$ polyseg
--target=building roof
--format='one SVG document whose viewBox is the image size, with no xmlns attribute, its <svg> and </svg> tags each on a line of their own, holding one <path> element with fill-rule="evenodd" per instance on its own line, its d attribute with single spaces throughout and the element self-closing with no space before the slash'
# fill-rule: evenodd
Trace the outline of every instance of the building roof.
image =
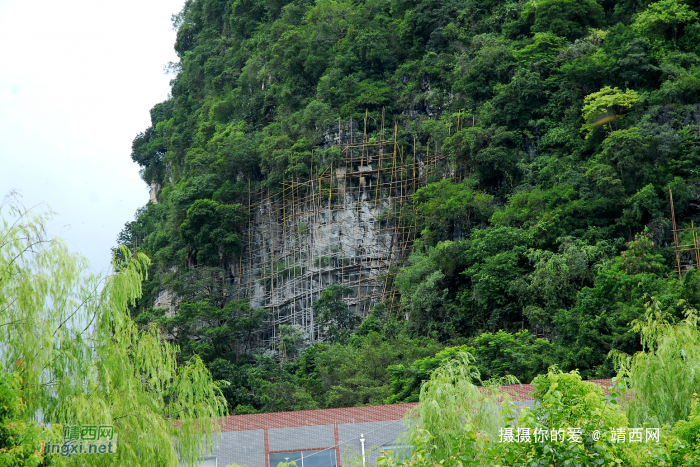
<svg viewBox="0 0 700 467">
<path fill-rule="evenodd" d="M 415 402 L 406 404 L 401 404 L 339 408 L 255 414 L 225 416 L 224 425 L 221 430 L 225 432 L 277 428 L 284 428 L 354 423 L 401 420 L 405 414 L 407 410 L 417 405 Z"/>
<path fill-rule="evenodd" d="M 342 424 L 401 420 L 409 409 L 416 406 L 416 403 L 366 406 L 269 413 L 226 416 L 223 421 L 222 432 L 230 432 L 308 426 L 337 425 Z M 534 399 L 531 395 L 535 390 L 534 386 L 530 384 L 501 386 L 500 391 L 511 395 L 514 401 L 533 401 Z M 587 381 L 606 387 L 612 384 L 612 379 L 601 379 Z"/>
</svg>

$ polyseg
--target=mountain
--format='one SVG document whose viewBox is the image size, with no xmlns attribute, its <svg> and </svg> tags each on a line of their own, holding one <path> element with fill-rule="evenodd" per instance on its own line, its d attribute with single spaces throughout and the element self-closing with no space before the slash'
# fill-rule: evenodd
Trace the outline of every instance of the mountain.
<svg viewBox="0 0 700 467">
<path fill-rule="evenodd" d="M 131 311 L 140 324 L 159 323 L 181 347 L 183 358 L 199 353 L 217 378 L 231 382 L 224 394 L 237 413 L 402 401 L 414 398 L 422 380 L 457 345 L 470 350 L 484 379 L 513 375 L 528 381 L 551 365 L 580 370 L 586 379 L 614 375 L 613 353 L 633 353 L 641 347 L 630 322 L 642 316 L 651 295 L 680 317 L 685 307 L 700 304 L 695 236 L 690 228 L 700 221 L 698 188 L 700 152 L 700 1 L 574 1 L 378 0 L 356 1 L 189 0 L 173 21 L 178 29 L 171 98 L 151 109 L 151 126 L 134 139 L 132 155 L 151 190 L 151 200 L 122 231 L 117 243 L 147 253 L 153 260 L 142 298 Z M 676 243 L 692 245 L 675 253 Z"/>
</svg>

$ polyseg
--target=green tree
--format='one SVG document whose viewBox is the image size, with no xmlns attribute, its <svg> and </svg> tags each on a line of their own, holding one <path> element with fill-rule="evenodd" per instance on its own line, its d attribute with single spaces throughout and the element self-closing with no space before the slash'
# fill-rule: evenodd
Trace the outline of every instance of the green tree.
<svg viewBox="0 0 700 467">
<path fill-rule="evenodd" d="M 17 372 L 9 373 L 1 372 L 0 377 L 0 467 L 47 467 L 57 465 L 57 455 L 43 454 L 44 442 L 55 442 L 60 440 L 60 434 L 56 428 L 50 430 L 31 421 L 23 420 L 23 413 L 26 406 L 20 395 L 21 389 L 21 378 Z"/>
<path fill-rule="evenodd" d="M 613 131 L 606 137 L 602 144 L 602 148 L 601 157 L 604 163 L 613 166 L 617 166 L 620 175 L 621 181 L 629 186 L 638 186 L 636 182 L 640 176 L 643 167 L 643 163 L 648 160 L 651 152 L 651 143 L 650 138 L 643 136 L 638 128 L 632 127 L 630 128 Z"/>
<path fill-rule="evenodd" d="M 633 323 L 635 331 L 640 333 L 643 350 L 630 357 L 617 353 L 618 361 L 629 378 L 629 382 L 635 394 L 629 404 L 629 419 L 635 424 L 648 423 L 655 426 L 674 423 L 680 420 L 686 420 L 691 413 L 691 405 L 700 387 L 700 376 L 696 371 L 700 357 L 700 334 L 697 311 L 689 307 L 684 307 L 685 317 L 677 323 L 664 305 L 652 296 L 646 305 L 645 314 Z"/>
<path fill-rule="evenodd" d="M 605 86 L 600 91 L 590 94 L 584 98 L 584 105 L 582 109 L 582 114 L 585 124 L 581 130 L 587 132 L 586 138 L 588 138 L 593 130 L 597 127 L 607 124 L 609 129 L 612 131 L 612 121 L 624 117 L 624 113 L 632 107 L 639 99 L 639 95 L 635 90 L 627 89 L 624 93 L 617 88 Z"/>
<path fill-rule="evenodd" d="M 446 459 L 454 460 L 454 455 L 461 456 L 462 465 L 483 465 L 489 457 L 484 448 L 495 439 L 499 430 L 506 422 L 506 414 L 498 408 L 496 387 L 490 386 L 480 389 L 476 384 L 482 384 L 479 372 L 474 365 L 474 358 L 469 353 L 459 352 L 451 359 L 447 360 L 431 374 L 430 378 L 420 389 L 420 402 L 407 416 L 411 422 L 410 436 L 417 459 L 426 463 L 444 463 Z M 509 377 L 492 382 L 506 384 L 516 382 L 515 378 Z"/>
<path fill-rule="evenodd" d="M 278 345 L 281 358 L 287 359 L 296 357 L 302 350 L 304 343 L 304 332 L 300 325 L 279 325 L 279 343 Z"/>
<path fill-rule="evenodd" d="M 697 298 L 695 292 L 697 278 L 694 272 L 689 272 L 681 282 L 672 277 L 665 277 L 668 271 L 663 258 L 647 235 L 638 235 L 634 241 L 627 243 L 628 249 L 598 269 L 593 287 L 584 287 L 577 294 L 574 305 L 568 309 L 558 309 L 553 319 L 554 332 L 558 334 L 558 342 L 569 350 L 572 359 L 561 367 L 569 369 L 578 368 L 586 378 L 613 376 L 615 369 L 612 359 L 605 358 L 612 349 L 631 355 L 641 350 L 639 335 L 629 324 L 645 315 L 646 294 L 655 296 L 676 319 L 683 317 L 683 309 L 679 304 L 679 300 L 689 300 L 695 307 Z"/>
<path fill-rule="evenodd" d="M 338 342 L 344 342 L 349 338 L 351 333 L 361 322 L 361 318 L 341 299 L 345 296 L 352 294 L 353 290 L 349 287 L 337 284 L 333 284 L 322 291 L 321 298 L 313 303 L 313 310 L 323 331 L 322 332 L 331 343 Z"/>
<path fill-rule="evenodd" d="M 598 26 L 604 18 L 603 8 L 593 0 L 579 2 L 571 0 L 545 0 L 543 1 L 529 1 L 523 7 L 521 15 L 524 21 L 531 26 L 530 30 L 534 33 L 551 32 L 559 36 L 575 39 L 582 37 L 588 28 Z"/>
<path fill-rule="evenodd" d="M 427 357 L 413 362 L 409 365 L 398 364 L 389 366 L 387 370 L 391 377 L 391 395 L 386 399 L 386 403 L 414 402 L 418 402 L 421 388 L 423 382 L 428 380 L 433 372 L 447 361 L 453 358 L 461 352 L 467 352 L 472 349 L 465 345 L 463 346 L 449 347 L 442 350 L 433 356 Z"/>
<path fill-rule="evenodd" d="M 439 243 L 434 247 L 428 247 L 426 251 L 416 250 L 410 257 L 406 266 L 397 274 L 396 282 L 401 293 L 401 303 L 409 317 L 408 325 L 412 332 L 418 335 L 429 335 L 433 333 L 443 334 L 440 338 L 445 338 L 444 334 L 454 327 L 454 320 L 459 318 L 455 302 L 457 290 L 463 281 L 459 274 L 465 267 L 463 256 L 466 242 L 460 241 L 445 241 Z"/>
<path fill-rule="evenodd" d="M 537 375 L 545 373 L 551 365 L 564 360 L 560 354 L 565 352 L 558 344 L 537 338 L 526 330 L 515 333 L 509 333 L 502 331 L 495 333 L 484 333 L 470 340 L 468 345 L 448 347 L 432 356 L 417 360 L 409 365 L 390 365 L 387 370 L 391 376 L 391 395 L 386 399 L 386 403 L 418 402 L 421 385 L 429 379 L 433 371 L 461 352 L 467 352 L 475 357 L 474 366 L 478 369 L 480 377 L 486 381 L 511 376 L 523 382 L 532 381 Z"/>
<path fill-rule="evenodd" d="M 187 217 L 180 227 L 182 239 L 193 251 L 192 256 L 202 263 L 207 264 L 219 264 L 225 256 L 229 255 L 240 247 L 240 237 L 237 232 L 238 224 L 244 219 L 240 205 L 232 205 L 220 204 L 215 201 L 207 199 L 202 199 L 194 202 L 187 210 Z"/>
<path fill-rule="evenodd" d="M 673 426 L 673 433 L 690 447 L 690 450 L 695 451 L 687 458 L 700 458 L 700 401 L 695 395 L 691 402 L 691 410 L 687 420 L 680 420 Z"/>
<path fill-rule="evenodd" d="M 638 14 L 633 23 L 632 28 L 641 33 L 659 41 L 668 40 L 676 41 L 678 34 L 678 27 L 682 24 L 698 20 L 698 13 L 692 9 L 689 5 L 681 1 L 675 0 L 662 0 L 651 4 L 647 8 L 647 9 Z"/>
<path fill-rule="evenodd" d="M 336 344 L 316 356 L 315 363 L 322 386 L 324 405 L 328 407 L 344 407 L 360 405 L 381 405 L 390 394 L 391 365 L 409 365 L 414 361 L 434 354 L 442 348 L 441 344 L 429 338 L 412 338 L 405 334 L 387 337 L 375 332 L 371 332 L 365 336 L 353 336 L 348 345 Z"/>
<path fill-rule="evenodd" d="M 523 409 L 517 417 L 518 426 L 528 428 L 532 434 L 536 428 L 540 430 L 556 431 L 564 426 L 568 437 L 571 428 L 577 428 L 581 431 L 580 442 L 539 442 L 533 437 L 523 443 L 502 443 L 500 452 L 496 459 L 496 465 L 510 465 L 514 463 L 554 465 L 579 465 L 586 466 L 609 465 L 645 465 L 634 460 L 649 461 L 654 458 L 648 443 L 644 445 L 640 444 L 633 450 L 624 444 L 613 442 L 610 435 L 612 429 L 626 428 L 629 423 L 619 402 L 620 392 L 613 391 L 611 395 L 612 403 L 608 402 L 602 388 L 596 384 L 583 381 L 577 372 L 564 373 L 552 367 L 548 373 L 537 377 L 533 382 L 536 389 L 534 396 L 536 401 L 531 410 Z M 647 454 L 646 459 L 639 459 L 634 452 Z M 596 430 L 602 434 L 599 439 L 595 439 L 592 435 Z"/>
<path fill-rule="evenodd" d="M 243 300 L 230 302 L 221 307 L 211 306 L 206 302 L 184 302 L 179 304 L 178 311 L 173 317 L 164 316 L 167 309 L 155 310 L 149 319 L 155 319 L 179 346 L 182 353 L 182 358 L 188 359 L 196 355 L 208 363 L 217 358 L 225 358 L 236 362 L 252 351 L 256 335 L 261 325 L 268 315 L 265 309 L 251 309 Z"/>
<path fill-rule="evenodd" d="M 478 225 L 488 220 L 493 210 L 492 203 L 494 196 L 479 192 L 474 189 L 476 182 L 470 179 L 465 179 L 462 183 L 457 184 L 449 180 L 443 180 L 419 189 L 413 197 L 417 213 L 421 222 L 417 228 L 421 230 L 424 241 L 431 245 L 440 240 L 454 240 L 459 236 L 471 230 L 474 225 Z"/>
<path fill-rule="evenodd" d="M 60 459 L 66 465 L 124 466 L 178 465 L 178 458 L 192 462 L 199 458 L 210 444 L 219 425 L 214 421 L 225 413 L 225 403 L 220 391 L 200 359 L 196 357 L 177 365 L 178 347 L 167 344 L 156 326 L 141 331 L 129 316 L 128 307 L 138 296 L 150 260 L 142 254 L 133 255 L 122 248 L 123 261 L 114 263 L 115 273 L 102 278 L 91 274 L 84 258 L 69 253 L 62 240 L 48 237 L 45 227 L 50 215 L 28 211 L 15 202 L 3 203 L 0 234 L 0 299 L 3 321 L 0 327 L 0 366 L 6 371 L 16 368 L 23 382 L 19 394 L 25 404 L 18 413 L 20 419 L 30 423 L 39 412 L 45 420 L 59 425 L 112 425 L 119 438 L 119 448 L 114 456 L 95 455 L 73 456 Z"/>
</svg>

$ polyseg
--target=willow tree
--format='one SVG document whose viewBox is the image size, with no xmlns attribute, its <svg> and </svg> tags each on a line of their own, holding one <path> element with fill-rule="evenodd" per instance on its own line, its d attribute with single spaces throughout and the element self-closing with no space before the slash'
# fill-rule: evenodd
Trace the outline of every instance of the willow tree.
<svg viewBox="0 0 700 467">
<path fill-rule="evenodd" d="M 487 445 L 495 439 L 501 427 L 506 425 L 509 414 L 499 407 L 500 401 L 504 399 L 504 395 L 498 393 L 498 387 L 504 384 L 517 384 L 517 379 L 511 376 L 482 381 L 473 356 L 467 352 L 458 352 L 454 357 L 446 361 L 431 374 L 430 378 L 421 385 L 419 404 L 407 414 L 407 420 L 410 424 L 409 437 L 416 453 L 413 459 L 420 464 L 443 463 L 455 453 L 468 453 L 461 461 L 463 465 L 487 465 Z M 505 399 L 510 400 L 506 394 Z"/>
<path fill-rule="evenodd" d="M 218 387 L 200 359 L 195 357 L 179 365 L 177 360 L 178 348 L 164 341 L 157 327 L 140 331 L 129 316 L 129 306 L 140 296 L 149 261 L 145 255 L 122 250 L 123 260 L 115 261 L 113 274 L 103 275 L 92 274 L 84 257 L 68 252 L 64 242 L 48 235 L 45 227 L 52 212 L 33 212 L 22 207 L 14 197 L 8 197 L 0 206 L 0 371 L 17 373 L 20 377 L 24 420 L 47 421 L 59 426 L 112 425 L 118 438 L 116 455 L 82 454 L 59 458 L 60 463 L 70 466 L 175 466 L 180 461 L 192 463 L 210 447 L 218 429 L 216 419 L 225 413 L 225 402 Z"/>
<path fill-rule="evenodd" d="M 618 363 L 629 377 L 630 386 L 635 396 L 629 401 L 628 411 L 631 424 L 638 426 L 645 422 L 653 426 L 659 426 L 687 419 L 691 411 L 692 400 L 700 389 L 700 330 L 698 324 L 698 312 L 682 303 L 685 308 L 685 318 L 677 322 L 665 311 L 663 305 L 657 300 L 653 298 L 646 305 L 646 312 L 644 318 L 633 321 L 633 329 L 640 334 L 643 350 L 630 358 L 619 354 L 615 354 Z"/>
</svg>

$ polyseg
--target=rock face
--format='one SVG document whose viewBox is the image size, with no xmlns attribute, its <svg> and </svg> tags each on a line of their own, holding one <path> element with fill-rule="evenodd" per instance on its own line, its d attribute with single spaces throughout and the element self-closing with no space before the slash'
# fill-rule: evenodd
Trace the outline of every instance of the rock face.
<svg viewBox="0 0 700 467">
<path fill-rule="evenodd" d="M 160 290 L 153 306 L 154 308 L 163 309 L 167 309 L 166 317 L 170 318 L 174 316 L 176 312 L 176 305 L 175 305 L 177 301 L 175 292 L 170 288 L 164 288 Z"/>
<path fill-rule="evenodd" d="M 256 206 L 248 237 L 249 245 L 248 258 L 243 254 L 228 264 L 241 298 L 249 298 L 252 307 L 264 307 L 272 312 L 268 339 L 275 339 L 278 324 L 300 325 L 309 341 L 319 340 L 319 330 L 314 320 L 311 305 L 330 284 L 341 284 L 351 287 L 354 291 L 345 303 L 358 314 L 366 315 L 373 305 L 384 299 L 386 275 L 391 265 L 396 263 L 404 256 L 407 242 L 399 240 L 397 228 L 379 220 L 381 213 L 391 209 L 391 200 L 373 200 L 359 189 L 350 194 L 341 188 L 342 203 L 311 195 L 313 199 L 292 206 L 288 203 L 268 199 Z"/>
<path fill-rule="evenodd" d="M 158 204 L 158 198 L 157 200 L 158 192 L 159 194 L 161 188 L 160 184 L 156 183 L 157 182 L 152 182 L 149 188 L 149 201 L 154 204 Z"/>
<path fill-rule="evenodd" d="M 401 207 L 410 202 L 410 195 L 424 184 L 428 173 L 436 168 L 437 157 L 404 157 L 394 141 L 359 144 L 350 141 L 350 136 L 362 142 L 363 136 L 357 134 L 357 126 L 353 124 L 341 129 L 340 135 L 329 132 L 327 142 L 343 150 L 343 159 L 334 162 L 313 179 L 285 186 L 281 192 L 273 195 L 260 191 L 252 194 L 250 204 L 250 219 L 242 253 L 230 259 L 226 267 L 235 292 L 233 299 L 249 299 L 252 307 L 261 307 L 270 310 L 270 317 L 263 333 L 263 341 L 276 342 L 279 324 L 295 325 L 303 330 L 306 343 L 322 341 L 323 332 L 313 318 L 312 306 L 324 289 L 333 284 L 341 284 L 352 288 L 354 294 L 344 299 L 348 307 L 359 315 L 366 316 L 374 304 L 392 298 L 396 292 L 390 285 L 393 274 L 392 266 L 398 266 L 410 251 L 415 234 L 414 229 L 401 218 Z"/>
<path fill-rule="evenodd" d="M 315 320 L 312 305 L 329 285 L 340 284 L 352 289 L 352 294 L 343 299 L 351 311 L 364 317 L 376 303 L 385 302 L 390 310 L 399 301 L 391 281 L 396 269 L 409 254 L 416 234 L 414 226 L 401 216 L 410 209 L 411 195 L 426 183 L 431 173 L 447 173 L 441 166 L 442 157 L 436 149 L 434 153 L 405 155 L 394 139 L 369 142 L 366 135 L 358 133 L 358 123 L 350 122 L 328 130 L 324 136 L 327 148 L 336 146 L 341 152 L 341 157 L 332 161 L 316 161 L 311 179 L 282 185 L 281 190 L 275 193 L 260 189 L 249 194 L 248 223 L 243 232 L 243 248 L 240 254 L 226 260 L 225 266 L 232 292 L 231 300 L 248 300 L 251 307 L 268 309 L 268 318 L 259 333 L 258 347 L 270 349 L 279 338 L 279 325 L 286 324 L 302 331 L 303 346 L 324 340 L 324 332 Z M 167 316 L 176 313 L 178 298 L 172 289 L 163 288 L 156 300 L 155 308 L 168 308 Z M 152 187 L 152 201 L 157 202 L 155 195 L 160 187 Z"/>
</svg>

